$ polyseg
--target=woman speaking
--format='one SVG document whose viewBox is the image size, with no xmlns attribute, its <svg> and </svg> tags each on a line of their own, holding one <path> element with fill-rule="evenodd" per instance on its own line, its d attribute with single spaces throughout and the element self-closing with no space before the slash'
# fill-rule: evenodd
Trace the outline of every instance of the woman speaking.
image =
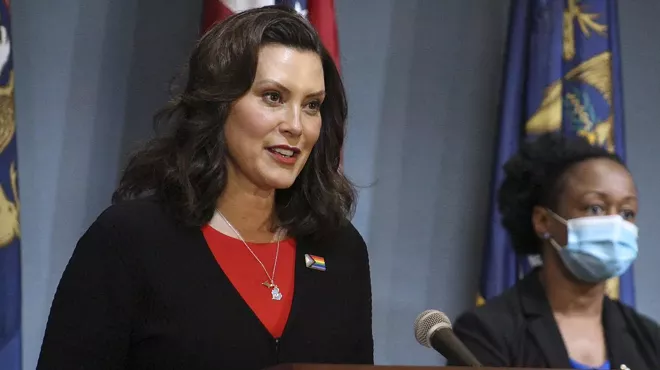
<svg viewBox="0 0 660 370">
<path fill-rule="evenodd" d="M 349 220 L 354 207 L 355 189 L 338 169 L 347 116 L 345 92 L 336 67 L 311 25 L 294 11 L 279 7 L 264 7 L 237 14 L 212 28 L 196 45 L 189 60 L 187 85 L 155 118 L 163 131 L 133 155 L 113 196 L 113 205 L 103 212 L 80 239 L 59 283 L 53 302 L 37 369 L 210 369 L 261 369 L 281 363 L 373 363 L 370 272 L 366 244 Z"/>
</svg>

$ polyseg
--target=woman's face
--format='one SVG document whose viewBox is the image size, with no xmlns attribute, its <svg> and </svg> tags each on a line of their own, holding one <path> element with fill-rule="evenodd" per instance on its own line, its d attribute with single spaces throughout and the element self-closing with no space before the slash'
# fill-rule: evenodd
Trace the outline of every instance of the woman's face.
<svg viewBox="0 0 660 370">
<path fill-rule="evenodd" d="M 308 159 L 312 150 L 320 135 L 321 123 L 320 107 L 325 96 L 324 73 L 320 57 L 312 51 L 304 51 L 281 45 L 273 44 L 264 46 L 260 50 L 254 82 L 246 94 L 232 104 L 225 126 L 225 135 L 229 154 L 228 167 L 228 181 L 239 181 L 240 186 L 252 186 L 262 190 L 284 189 L 292 186 Z"/>
<path fill-rule="evenodd" d="M 629 222 L 635 223 L 638 206 L 637 193 L 632 177 L 626 168 L 610 159 L 601 158 L 588 160 L 577 164 L 570 169 L 566 176 L 555 212 L 566 220 L 575 218 L 593 216 L 620 215 Z M 544 229 L 554 237 L 558 244 L 563 245 L 567 243 L 566 226 L 552 217 L 541 217 L 543 225 L 535 225 L 541 236 Z"/>
</svg>

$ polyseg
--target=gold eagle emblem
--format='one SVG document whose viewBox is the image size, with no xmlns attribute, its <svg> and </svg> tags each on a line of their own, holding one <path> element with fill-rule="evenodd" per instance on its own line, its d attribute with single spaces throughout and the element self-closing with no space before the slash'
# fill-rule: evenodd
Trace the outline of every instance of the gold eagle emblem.
<svg viewBox="0 0 660 370">
<path fill-rule="evenodd" d="M 611 74 L 611 53 L 607 51 L 597 55 L 579 65 L 567 73 L 562 80 L 556 81 L 545 89 L 542 103 L 539 108 L 526 123 L 526 133 L 533 135 L 538 135 L 546 132 L 559 131 L 562 126 L 562 114 L 564 98 L 562 94 L 563 80 L 569 81 L 573 80 L 592 85 L 604 98 L 610 107 L 610 112 L 607 118 L 600 122 L 592 122 L 584 107 L 574 94 L 568 93 L 565 97 L 570 103 L 575 114 L 579 116 L 585 127 L 578 133 L 586 137 L 593 143 L 601 145 L 612 151 L 614 150 L 613 129 L 612 91 Z"/>
</svg>

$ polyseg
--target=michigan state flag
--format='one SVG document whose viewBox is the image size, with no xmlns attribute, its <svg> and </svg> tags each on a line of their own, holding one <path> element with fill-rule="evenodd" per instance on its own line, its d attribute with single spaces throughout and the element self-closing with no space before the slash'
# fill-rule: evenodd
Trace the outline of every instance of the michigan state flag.
<svg viewBox="0 0 660 370">
<path fill-rule="evenodd" d="M 592 144 L 599 145 L 615 152 L 625 159 L 624 129 L 616 0 L 512 0 L 499 128 L 499 135 L 491 194 L 491 203 L 486 244 L 484 248 L 481 280 L 478 304 L 501 293 L 514 284 L 537 262 L 538 258 L 520 258 L 514 254 L 510 241 L 501 224 L 496 202 L 496 192 L 503 179 L 503 164 L 516 152 L 521 141 L 548 132 L 561 132 L 566 135 L 578 135 L 588 138 Z M 607 281 L 608 295 L 634 307 L 635 300 L 632 267 L 622 277 Z"/>
<path fill-rule="evenodd" d="M 8 0 L 0 0 L 0 63 L 1 67 L 0 76 L 0 370 L 21 370 L 21 336 L 20 331 L 21 325 L 20 242 L 19 216 L 20 206 L 18 192 L 16 159 L 17 155 L 14 114 L 14 79 L 12 59 L 11 36 L 11 26 Z"/>
</svg>

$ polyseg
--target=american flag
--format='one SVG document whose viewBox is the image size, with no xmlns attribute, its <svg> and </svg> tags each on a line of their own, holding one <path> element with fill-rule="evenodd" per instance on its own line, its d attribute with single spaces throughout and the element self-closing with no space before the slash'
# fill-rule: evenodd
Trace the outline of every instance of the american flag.
<svg viewBox="0 0 660 370">
<path fill-rule="evenodd" d="M 204 9 L 202 25 L 202 31 L 205 32 L 214 24 L 232 14 L 252 8 L 278 4 L 289 6 L 308 19 L 316 29 L 320 36 L 324 45 L 328 49 L 339 69 L 339 47 L 336 22 L 335 17 L 334 0 L 204 0 Z"/>
</svg>

